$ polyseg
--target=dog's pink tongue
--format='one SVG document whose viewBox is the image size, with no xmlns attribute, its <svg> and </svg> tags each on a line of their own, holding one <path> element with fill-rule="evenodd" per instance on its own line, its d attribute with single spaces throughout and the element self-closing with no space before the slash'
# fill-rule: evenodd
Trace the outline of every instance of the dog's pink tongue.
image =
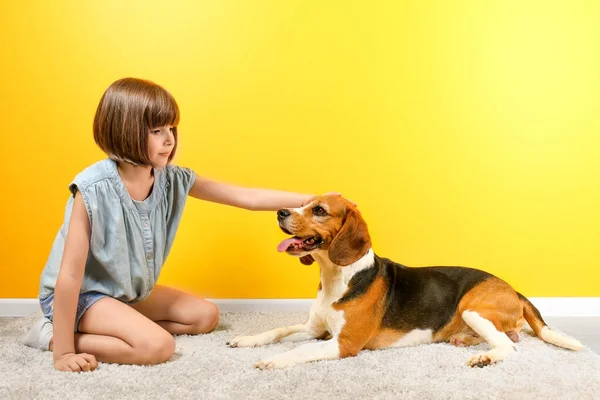
<svg viewBox="0 0 600 400">
<path fill-rule="evenodd" d="M 284 240 L 278 245 L 277 250 L 280 252 L 285 252 L 288 248 L 291 245 L 297 243 L 302 243 L 303 241 L 302 239 L 293 237 Z"/>
</svg>

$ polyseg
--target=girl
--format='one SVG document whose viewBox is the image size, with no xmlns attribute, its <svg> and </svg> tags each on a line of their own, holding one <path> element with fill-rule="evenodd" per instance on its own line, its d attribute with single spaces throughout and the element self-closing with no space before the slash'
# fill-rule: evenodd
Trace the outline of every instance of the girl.
<svg viewBox="0 0 600 400">
<path fill-rule="evenodd" d="M 242 188 L 212 181 L 195 175 L 194 171 L 170 164 L 177 148 L 179 109 L 170 93 L 154 82 L 132 78 L 115 81 L 102 96 L 94 120 L 93 129 L 95 142 L 108 155 L 108 159 L 95 163 L 78 174 L 69 187 L 71 194 L 67 203 L 64 222 L 56 237 L 49 258 L 41 276 L 39 298 L 44 317 L 33 326 L 23 339 L 24 343 L 33 347 L 52 351 L 56 370 L 77 372 L 95 370 L 98 361 L 112 363 L 147 365 L 162 363 L 170 359 L 175 349 L 173 334 L 198 334 L 210 332 L 218 325 L 218 310 L 212 303 L 172 288 L 155 285 L 173 242 L 188 195 L 200 199 L 252 210 L 275 210 L 286 207 L 297 207 L 309 201 L 315 196 L 264 189 Z"/>
</svg>

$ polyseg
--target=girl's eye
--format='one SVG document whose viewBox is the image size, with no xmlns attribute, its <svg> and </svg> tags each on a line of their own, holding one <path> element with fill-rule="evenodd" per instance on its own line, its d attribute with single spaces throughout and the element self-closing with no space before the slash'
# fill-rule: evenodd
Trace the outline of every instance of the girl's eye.
<svg viewBox="0 0 600 400">
<path fill-rule="evenodd" d="M 171 131 L 169 132 L 174 132 L 174 129 L 176 128 L 172 127 L 168 129 Z"/>
<path fill-rule="evenodd" d="M 158 129 L 150 131 L 154 134 L 160 134 L 160 130 Z"/>
<path fill-rule="evenodd" d="M 320 206 L 315 206 L 313 209 L 313 213 L 318 216 L 323 216 L 327 215 L 327 214 L 324 208 Z"/>
</svg>

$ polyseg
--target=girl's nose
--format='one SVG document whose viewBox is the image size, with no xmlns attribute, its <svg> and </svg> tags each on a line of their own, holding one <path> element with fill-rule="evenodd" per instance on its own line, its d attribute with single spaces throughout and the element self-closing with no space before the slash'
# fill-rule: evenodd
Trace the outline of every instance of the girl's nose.
<svg viewBox="0 0 600 400">
<path fill-rule="evenodd" d="M 174 144 L 175 140 L 174 138 L 174 134 L 170 129 L 166 138 L 165 143 L 166 145 L 170 145 Z"/>
</svg>

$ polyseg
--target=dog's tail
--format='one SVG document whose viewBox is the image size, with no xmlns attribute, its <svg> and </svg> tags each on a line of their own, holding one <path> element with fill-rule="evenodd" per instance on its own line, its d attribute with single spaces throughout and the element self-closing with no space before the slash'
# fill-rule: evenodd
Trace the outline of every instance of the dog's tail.
<svg viewBox="0 0 600 400">
<path fill-rule="evenodd" d="M 536 336 L 544 341 L 560 347 L 577 351 L 582 350 L 583 346 L 579 341 L 566 335 L 553 331 L 546 325 L 539 311 L 526 297 L 519 293 L 517 293 L 523 307 L 524 318 L 533 330 Z"/>
</svg>

